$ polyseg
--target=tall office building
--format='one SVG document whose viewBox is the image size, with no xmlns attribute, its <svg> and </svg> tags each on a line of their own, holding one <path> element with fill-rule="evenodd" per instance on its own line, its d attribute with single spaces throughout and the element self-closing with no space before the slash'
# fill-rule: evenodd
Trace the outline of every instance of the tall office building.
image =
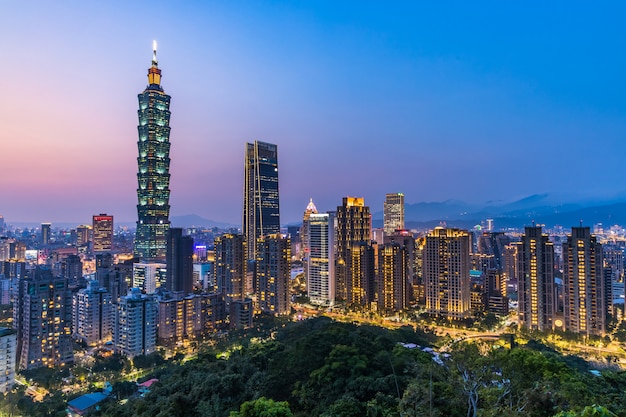
<svg viewBox="0 0 626 417">
<path fill-rule="evenodd" d="M 302 230 L 306 230 L 306 235 L 302 237 L 307 243 L 306 256 L 307 260 L 306 265 L 307 289 L 309 299 L 313 304 L 324 305 L 330 305 L 334 304 L 335 298 L 335 255 L 334 251 L 335 241 L 335 216 L 333 212 L 324 214 L 310 213 L 305 218 Z"/>
<path fill-rule="evenodd" d="M 587 335 L 604 335 L 606 330 L 606 317 L 608 312 L 604 297 L 605 287 L 603 268 L 602 244 L 598 243 L 595 236 L 591 235 L 590 227 L 572 227 L 572 231 L 563 244 L 563 254 L 565 263 L 564 274 L 564 313 L 566 330 Z"/>
<path fill-rule="evenodd" d="M 92 234 L 93 230 L 91 226 L 87 225 L 80 225 L 82 226 L 77 226 L 76 231 L 77 235 L 76 242 L 77 247 L 84 247 L 88 246 L 92 238 Z"/>
<path fill-rule="evenodd" d="M 190 236 L 183 236 L 183 228 L 170 228 L 167 237 L 167 254 L 166 258 L 167 270 L 166 288 L 172 292 L 180 292 L 185 295 L 193 293 L 193 238 Z"/>
<path fill-rule="evenodd" d="M 51 235 L 51 223 L 42 223 L 41 226 L 41 244 L 43 245 L 47 245 L 50 243 Z"/>
<path fill-rule="evenodd" d="M 273 234 L 258 238 L 257 243 L 256 274 L 258 282 L 257 291 L 257 299 L 259 310 L 268 313 L 277 315 L 288 314 L 290 310 L 290 298 L 289 287 L 291 263 L 291 253 L 290 240 L 278 234 Z"/>
<path fill-rule="evenodd" d="M 82 283 L 83 271 L 83 264 L 81 258 L 77 255 L 71 254 L 66 257 L 61 263 L 61 275 L 68 279 L 68 284 L 71 286 L 76 286 Z"/>
<path fill-rule="evenodd" d="M 139 121 L 138 130 L 138 186 L 137 191 L 138 201 L 137 208 L 138 216 L 134 252 L 135 256 L 143 260 L 164 260 L 166 255 L 166 238 L 170 225 L 169 217 L 170 177 L 169 169 L 170 133 L 170 96 L 165 94 L 160 84 L 161 80 L 161 71 L 158 67 L 155 41 L 152 64 L 148 71 L 148 85 L 144 91 L 138 95 L 139 103 L 138 117 Z"/>
<path fill-rule="evenodd" d="M 379 246 L 378 257 L 378 286 L 377 297 L 379 310 L 384 311 L 393 311 L 397 312 L 407 308 L 409 300 L 409 250 L 406 246 L 393 242 Z"/>
<path fill-rule="evenodd" d="M 520 242 L 516 243 L 517 249 L 518 308 L 520 325 L 533 330 L 548 331 L 553 329 L 554 320 L 554 247 L 547 234 L 543 234 L 541 226 L 525 227 L 525 232 Z"/>
<path fill-rule="evenodd" d="M 101 214 L 92 216 L 93 244 L 93 253 L 112 252 L 113 232 L 114 228 L 113 223 L 113 216 L 105 214 Z"/>
<path fill-rule="evenodd" d="M 318 211 L 314 203 L 312 197 L 309 203 L 306 208 L 303 217 L 303 223 L 300 229 L 301 249 L 301 255 L 305 264 L 309 256 L 308 227 L 308 220 L 312 214 L 318 214 Z M 293 234 L 290 238 L 294 239 Z M 305 267 L 306 270 L 306 264 Z"/>
<path fill-rule="evenodd" d="M 386 194 L 386 198 L 383 209 L 384 221 L 384 232 L 387 236 L 395 232 L 395 231 L 404 229 L 405 218 L 404 213 L 404 193 L 392 193 Z"/>
<path fill-rule="evenodd" d="M 157 263 L 141 262 L 133 264 L 132 280 L 132 284 L 130 287 L 138 288 L 139 289 L 147 294 L 152 294 L 156 292 L 157 288 L 165 287 L 167 276 L 167 266 L 163 263 Z"/>
<path fill-rule="evenodd" d="M 371 239 L 371 219 L 369 207 L 365 206 L 363 198 L 349 197 L 343 197 L 342 206 L 337 206 L 336 216 L 337 228 L 336 251 L 337 249 L 336 269 L 335 273 L 336 277 L 335 283 L 336 287 L 335 293 L 337 300 L 347 300 L 347 282 L 351 279 L 350 275 L 351 271 L 351 253 L 352 247 L 355 243 L 364 242 L 369 242 Z"/>
<path fill-rule="evenodd" d="M 467 318 L 470 314 L 470 291 L 471 287 L 470 276 L 470 254 L 471 240 L 469 232 L 462 230 L 437 227 L 426 236 L 423 252 L 423 278 L 425 289 L 426 309 L 429 314 L 455 319 Z"/>
<path fill-rule="evenodd" d="M 101 345 L 112 340 L 112 334 L 114 314 L 112 301 L 110 293 L 104 288 L 100 288 L 96 279 L 88 283 L 88 287 L 80 290 L 74 295 L 73 304 L 73 335 L 75 339 L 83 342 L 90 346 L 94 346 Z"/>
<path fill-rule="evenodd" d="M 244 235 L 234 234 L 225 234 L 214 239 L 215 257 L 215 281 L 218 292 L 224 295 L 227 305 L 233 301 L 244 299 L 246 287 L 245 283 L 247 274 L 246 243 Z"/>
<path fill-rule="evenodd" d="M 113 335 L 113 339 L 115 352 L 131 358 L 140 355 L 147 355 L 155 351 L 157 339 L 157 303 L 154 296 L 144 294 L 137 288 L 132 288 L 126 296 L 121 297 L 116 307 L 115 321 Z"/>
<path fill-rule="evenodd" d="M 277 145 L 256 141 L 252 143 L 246 143 L 246 149 L 244 171 L 243 217 L 242 228 L 247 244 L 247 260 L 254 260 L 256 255 L 256 247 L 257 239 L 267 235 L 280 233 L 279 201 L 278 162 Z"/>
<path fill-rule="evenodd" d="M 19 293 L 14 302 L 14 326 L 17 332 L 19 367 L 22 371 L 42 367 L 55 367 L 67 365 L 73 362 L 73 353 L 71 337 L 72 305 L 72 295 L 66 279 L 61 277 L 54 277 L 50 269 L 46 267 L 40 267 L 30 272 L 28 278 L 19 281 Z"/>
</svg>

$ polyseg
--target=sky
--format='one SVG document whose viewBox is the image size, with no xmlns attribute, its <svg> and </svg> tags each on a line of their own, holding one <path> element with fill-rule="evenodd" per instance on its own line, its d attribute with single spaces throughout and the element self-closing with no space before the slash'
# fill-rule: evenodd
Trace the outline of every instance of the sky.
<svg viewBox="0 0 626 417">
<path fill-rule="evenodd" d="M 334 210 L 345 196 L 362 196 L 374 212 L 382 210 L 385 193 L 404 192 L 406 203 L 458 200 L 474 203 L 515 200 L 537 193 L 555 194 L 566 200 L 626 198 L 624 166 L 626 143 L 626 4 L 618 1 L 489 2 L 363 1 L 157 1 L 57 2 L 0 0 L 0 213 L 7 222 L 63 222 L 90 223 L 92 214 L 109 213 L 119 222 L 136 221 L 137 96 L 146 86 L 153 39 L 157 39 L 163 89 L 171 96 L 171 216 L 196 214 L 208 219 L 236 224 L 241 222 L 244 143 L 259 140 L 278 144 L 281 223 L 298 222 L 311 197 L 320 211 Z"/>
</svg>

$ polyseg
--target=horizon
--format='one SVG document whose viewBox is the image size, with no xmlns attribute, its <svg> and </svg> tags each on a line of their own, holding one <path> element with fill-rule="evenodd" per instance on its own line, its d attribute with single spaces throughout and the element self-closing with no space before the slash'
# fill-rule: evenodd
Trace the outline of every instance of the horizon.
<svg viewBox="0 0 626 417">
<path fill-rule="evenodd" d="M 154 25 L 142 4 L 40 4 L 36 9 L 21 3 L 6 3 L 0 22 L 0 48 L 5 58 L 1 72 L 5 99 L 0 105 L 4 161 L 0 168 L 0 186 L 5 194 L 0 210 L 7 223 L 45 222 L 68 223 L 105 212 L 125 223 L 137 221 L 137 95 L 145 88 L 153 38 L 159 42 L 159 60 L 165 92 L 172 96 L 171 141 L 171 217 L 193 214 L 219 222 L 241 224 L 244 145 L 258 139 L 278 145 L 280 174 L 281 224 L 298 223 L 311 196 L 321 212 L 335 209 L 346 195 L 362 196 L 373 213 L 381 211 L 386 192 L 404 192 L 407 204 L 456 200 L 478 205 L 493 201 L 510 202 L 543 193 L 570 201 L 624 199 L 626 187 L 615 186 L 611 178 L 621 178 L 621 156 L 626 153 L 625 55 L 617 53 L 626 41 L 626 33 L 619 19 L 626 7 L 617 1 L 593 8 L 584 3 L 498 5 L 482 9 L 460 2 L 445 6 L 404 3 L 388 7 L 362 2 L 300 4 L 278 1 L 261 4 L 246 1 L 233 3 L 153 4 L 164 24 Z"/>
</svg>

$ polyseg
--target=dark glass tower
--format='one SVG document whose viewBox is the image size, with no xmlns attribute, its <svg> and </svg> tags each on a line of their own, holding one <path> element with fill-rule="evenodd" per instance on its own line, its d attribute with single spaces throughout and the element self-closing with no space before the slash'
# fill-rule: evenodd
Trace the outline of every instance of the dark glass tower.
<svg viewBox="0 0 626 417">
<path fill-rule="evenodd" d="M 166 239 L 170 224 L 169 217 L 170 175 L 169 171 L 170 161 L 169 155 L 170 147 L 169 137 L 170 133 L 169 121 L 170 117 L 169 105 L 171 97 L 164 92 L 160 84 L 161 74 L 156 57 L 156 42 L 154 43 L 152 65 L 148 71 L 148 85 L 144 91 L 138 95 L 139 104 L 138 117 L 139 121 L 138 132 L 139 136 L 138 145 L 138 187 L 137 191 L 138 201 L 137 209 L 138 217 L 135 240 L 134 255 L 143 260 L 165 260 L 167 243 Z"/>
<path fill-rule="evenodd" d="M 243 226 L 243 231 L 247 244 L 247 252 L 248 260 L 254 260 L 256 256 L 256 242 L 259 237 L 280 233 L 278 172 L 277 161 L 277 145 L 256 141 L 252 143 L 247 143 L 246 147 L 244 181 Z"/>
</svg>

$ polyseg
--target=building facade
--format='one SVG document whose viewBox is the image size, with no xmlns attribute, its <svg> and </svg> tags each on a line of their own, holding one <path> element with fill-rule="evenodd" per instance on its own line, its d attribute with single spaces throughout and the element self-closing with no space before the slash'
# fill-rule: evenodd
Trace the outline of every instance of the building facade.
<svg viewBox="0 0 626 417">
<path fill-rule="evenodd" d="M 54 276 L 49 268 L 40 267 L 30 272 L 28 278 L 20 281 L 19 293 L 14 302 L 14 325 L 17 331 L 19 369 L 26 370 L 42 367 L 56 367 L 65 366 L 73 362 L 73 352 L 71 336 L 72 316 L 72 295 L 66 278 Z"/>
<path fill-rule="evenodd" d="M 105 214 L 101 214 L 92 216 L 93 244 L 93 253 L 111 252 L 113 248 L 113 233 L 114 229 L 113 216 Z"/>
<path fill-rule="evenodd" d="M 471 240 L 469 233 L 464 230 L 445 228 L 435 228 L 426 236 L 422 262 L 426 307 L 427 312 L 432 315 L 445 317 L 451 319 L 462 319 L 470 316 L 471 308 L 470 254 Z"/>
<path fill-rule="evenodd" d="M 228 305 L 231 301 L 244 299 L 245 293 L 245 284 L 247 272 L 247 253 L 246 251 L 247 243 L 244 235 L 234 234 L 225 234 L 214 239 L 215 257 L 215 281 L 217 288 L 217 292 L 223 294 Z"/>
<path fill-rule="evenodd" d="M 88 287 L 80 290 L 74 295 L 73 302 L 73 333 L 74 339 L 83 342 L 89 346 L 96 346 L 101 345 L 112 340 L 113 323 L 114 315 L 112 300 L 109 292 L 104 288 L 100 288 L 97 280 L 88 282 Z"/>
<path fill-rule="evenodd" d="M 378 309 L 381 311 L 389 311 L 396 312 L 404 310 L 408 307 L 409 299 L 409 251 L 407 247 L 398 243 L 393 242 L 384 244 L 379 246 L 378 255 L 378 288 L 377 295 Z"/>
<path fill-rule="evenodd" d="M 183 228 L 170 228 L 167 237 L 167 248 L 166 263 L 167 267 L 166 289 L 172 292 L 179 292 L 185 295 L 193 293 L 193 255 L 194 249 L 193 244 L 194 242 L 192 236 L 183 236 Z"/>
<path fill-rule="evenodd" d="M 290 311 L 290 298 L 289 287 L 291 263 L 291 253 L 290 240 L 278 234 L 263 236 L 257 240 L 256 277 L 258 281 L 257 288 L 257 297 L 258 309 L 263 312 L 277 315 L 288 314 Z"/>
<path fill-rule="evenodd" d="M 369 242 L 371 239 L 371 218 L 369 207 L 365 206 L 363 198 L 351 197 L 343 197 L 342 206 L 337 206 L 336 217 L 337 232 L 336 237 L 336 249 L 337 253 L 335 275 L 335 296 L 337 300 L 347 301 L 348 297 L 347 290 L 348 281 L 352 280 L 351 275 L 351 267 L 352 247 L 355 243 L 362 242 Z"/>
<path fill-rule="evenodd" d="M 310 213 L 305 219 L 302 230 L 306 230 L 306 247 L 305 251 L 307 260 L 305 265 L 306 271 L 308 297 L 313 304 L 324 305 L 332 305 L 335 301 L 335 255 L 334 251 L 335 243 L 335 218 L 334 213 L 316 214 L 318 213 Z"/>
<path fill-rule="evenodd" d="M 552 330 L 554 325 L 554 296 L 555 292 L 554 285 L 554 247 L 547 234 L 543 234 L 540 226 L 525 227 L 525 232 L 520 242 L 516 244 L 517 248 L 518 311 L 520 325 L 533 330 L 548 331 Z"/>
<path fill-rule="evenodd" d="M 383 217 L 384 231 L 385 235 L 393 234 L 396 230 L 400 230 L 404 229 L 405 218 L 404 211 L 404 193 L 391 193 L 386 195 L 383 210 Z"/>
<path fill-rule="evenodd" d="M 16 331 L 8 328 L 0 328 L 0 393 L 6 394 L 12 389 L 15 384 L 16 359 L 17 349 L 17 344 Z"/>
<path fill-rule="evenodd" d="M 606 319 L 608 312 L 608 308 L 605 304 L 605 281 L 603 271 L 603 261 L 602 246 L 591 233 L 589 227 L 573 227 L 571 233 L 563 244 L 564 268 L 564 307 L 565 329 L 573 332 L 588 335 L 604 335 L 606 331 Z"/>
<path fill-rule="evenodd" d="M 256 247 L 257 239 L 267 235 L 280 233 L 279 196 L 278 165 L 277 145 L 256 141 L 252 143 L 246 143 L 244 174 L 243 218 L 242 228 L 247 244 L 247 260 L 254 260 L 256 255 Z"/>
<path fill-rule="evenodd" d="M 148 85 L 144 91 L 138 95 L 139 103 L 138 117 L 139 121 L 138 130 L 138 186 L 137 190 L 138 202 L 137 207 L 138 217 L 134 248 L 134 255 L 142 260 L 164 260 L 166 255 L 166 239 L 170 224 L 169 217 L 170 207 L 169 203 L 170 191 L 170 156 L 170 96 L 164 93 L 161 83 L 161 71 L 158 67 L 155 43 L 152 64 L 148 71 Z"/>
<path fill-rule="evenodd" d="M 116 315 L 113 338 L 115 352 L 131 358 L 140 355 L 147 355 L 155 351 L 157 339 L 157 303 L 154 297 L 150 295 L 142 294 L 138 288 L 132 288 L 127 296 L 121 297 L 116 307 Z"/>
</svg>

